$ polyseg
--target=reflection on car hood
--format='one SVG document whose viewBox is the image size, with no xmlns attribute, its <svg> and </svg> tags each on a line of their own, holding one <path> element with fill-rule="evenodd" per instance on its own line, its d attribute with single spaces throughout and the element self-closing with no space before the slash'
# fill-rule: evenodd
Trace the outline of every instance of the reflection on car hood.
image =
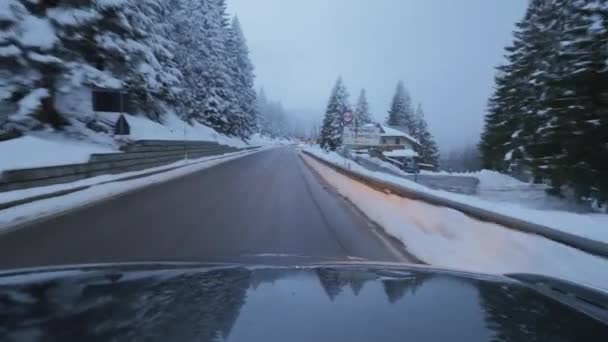
<svg viewBox="0 0 608 342">
<path fill-rule="evenodd" d="M 0 341 L 216 341 L 490 341 L 608 341 L 608 329 L 605 324 L 540 293 L 515 280 L 436 271 L 431 269 L 350 264 L 294 267 L 194 266 L 174 265 L 170 267 L 142 266 L 91 267 L 82 269 L 58 269 L 48 272 L 19 272 L 0 276 Z"/>
</svg>

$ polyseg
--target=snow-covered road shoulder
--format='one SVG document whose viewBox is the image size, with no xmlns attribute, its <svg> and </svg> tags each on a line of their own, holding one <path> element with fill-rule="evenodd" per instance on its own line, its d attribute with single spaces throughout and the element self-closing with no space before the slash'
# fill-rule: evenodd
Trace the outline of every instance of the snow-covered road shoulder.
<svg viewBox="0 0 608 342">
<path fill-rule="evenodd" d="M 479 221 L 455 210 L 397 196 L 377 191 L 338 172 L 305 155 L 305 161 L 342 195 L 346 197 L 372 220 L 384 228 L 387 233 L 402 241 L 410 252 L 423 261 L 435 266 L 493 274 L 516 273 L 532 273 L 548 275 L 582 283 L 608 290 L 608 260 L 585 253 L 578 250 L 535 235 L 520 232 L 490 223 Z"/>
<path fill-rule="evenodd" d="M 60 196 L 41 200 L 5 209 L 0 211 L 0 232 L 12 229 L 30 221 L 40 219 L 106 199 L 147 186 L 164 182 L 232 160 L 253 154 L 274 147 L 268 146 L 245 152 L 237 152 L 191 160 L 182 161 L 141 171 L 110 175 L 106 175 L 90 178 L 75 182 L 55 185 L 44 187 L 13 191 L 0 194 L 0 204 L 21 199 L 77 189 L 84 187 L 83 190 Z"/>
<path fill-rule="evenodd" d="M 353 172 L 397 185 L 404 188 L 442 198 L 469 206 L 532 223 L 544 226 L 570 234 L 597 241 L 608 243 L 608 214 L 590 213 L 583 214 L 557 210 L 542 210 L 529 208 L 519 204 L 500 201 L 493 201 L 477 197 L 431 189 L 412 181 L 386 173 L 370 171 L 350 160 L 344 158 L 334 152 L 326 152 L 318 148 L 311 147 L 304 150 L 327 162 L 339 165 L 347 165 Z"/>
</svg>

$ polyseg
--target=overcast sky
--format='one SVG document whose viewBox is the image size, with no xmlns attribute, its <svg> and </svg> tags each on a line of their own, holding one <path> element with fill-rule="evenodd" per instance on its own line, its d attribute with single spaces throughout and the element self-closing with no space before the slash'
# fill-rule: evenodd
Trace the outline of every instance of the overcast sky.
<svg viewBox="0 0 608 342">
<path fill-rule="evenodd" d="M 463 144 L 477 142 L 481 131 L 486 103 L 492 91 L 495 67 L 503 61 L 504 47 L 511 42 L 515 22 L 523 17 L 528 0 L 227 0 L 230 13 L 237 13 L 248 41 L 256 71 L 258 86 L 264 86 L 270 98 L 282 100 L 286 107 L 313 117 L 321 117 L 336 77 L 342 76 L 351 94 L 351 102 L 355 102 L 361 88 L 366 87 L 373 115 L 379 120 L 384 119 L 398 80 L 403 80 L 415 102 L 421 102 L 425 110 L 431 131 L 444 151 Z"/>
</svg>

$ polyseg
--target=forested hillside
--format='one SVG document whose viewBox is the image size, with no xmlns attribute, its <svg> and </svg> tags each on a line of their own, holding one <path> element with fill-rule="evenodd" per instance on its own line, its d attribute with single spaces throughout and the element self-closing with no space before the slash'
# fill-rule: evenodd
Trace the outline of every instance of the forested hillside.
<svg viewBox="0 0 608 342">
<path fill-rule="evenodd" d="M 531 0 L 525 17 L 517 24 L 513 44 L 506 49 L 507 63 L 498 68 L 494 95 L 490 100 L 480 147 L 483 157 L 484 167 L 510 173 L 531 173 L 536 181 L 550 182 L 554 194 L 562 195 L 566 189 L 573 189 L 576 197 L 582 199 L 591 198 L 604 204 L 608 198 L 608 4 L 601 0 Z"/>
<path fill-rule="evenodd" d="M 61 99 L 84 88 L 119 90 L 128 94 L 131 111 L 161 123 L 167 109 L 173 110 L 185 121 L 202 123 L 222 133 L 245 138 L 258 131 L 258 119 L 253 69 L 244 35 L 237 18 L 227 17 L 225 0 L 112 0 L 52 1 L 0 0 L 0 130 L 26 131 L 50 126 L 57 130 L 69 126 L 76 120 L 89 123 L 96 119 L 86 113 L 67 113 L 62 110 Z"/>
</svg>

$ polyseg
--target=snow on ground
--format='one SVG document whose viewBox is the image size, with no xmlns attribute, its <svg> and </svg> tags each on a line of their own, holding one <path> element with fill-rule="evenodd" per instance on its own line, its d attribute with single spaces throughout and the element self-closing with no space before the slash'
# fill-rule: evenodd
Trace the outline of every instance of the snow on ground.
<svg viewBox="0 0 608 342">
<path fill-rule="evenodd" d="M 64 134 L 51 131 L 38 131 L 22 137 L 0 142 L 0 173 L 5 170 L 70 164 L 87 162 L 91 153 L 112 153 L 119 152 L 120 143 L 108 135 L 96 133 L 85 128 L 81 122 L 74 122 Z M 290 141 L 273 139 L 255 134 L 249 139 L 248 144 L 240 138 L 225 136 L 204 125 L 197 123 L 191 126 L 187 124 L 172 113 L 168 113 L 163 126 L 144 117 L 126 116 L 131 128 L 130 140 L 197 140 L 214 141 L 220 144 L 241 148 L 249 146 L 262 146 L 288 144 Z M 99 117 L 108 121 L 115 122 L 119 114 L 115 113 L 99 113 Z"/>
<path fill-rule="evenodd" d="M 163 119 L 163 124 L 155 122 L 144 117 L 136 116 L 125 116 L 131 128 L 130 140 L 180 140 L 195 141 L 197 140 L 214 141 L 221 144 L 240 148 L 250 146 L 275 144 L 280 142 L 265 137 L 261 137 L 256 134 L 250 139 L 248 144 L 240 138 L 236 137 L 229 137 L 219 133 L 213 129 L 197 122 L 190 125 L 185 122 L 173 113 L 167 113 Z M 120 114 L 116 113 L 98 113 L 99 117 L 111 122 L 116 122 Z"/>
<path fill-rule="evenodd" d="M 475 220 L 458 211 L 388 194 L 372 189 L 337 172 L 306 156 L 307 162 L 342 195 L 346 197 L 372 220 L 379 224 L 390 234 L 402 241 L 406 246 L 408 251 L 423 261 L 433 266 L 493 274 L 520 272 L 542 274 L 575 281 L 608 290 L 608 261 L 536 235 L 523 233 L 494 224 Z M 326 159 L 337 161 L 335 154 Z"/>
<path fill-rule="evenodd" d="M 89 185 L 94 185 L 87 189 L 63 196 L 37 201 L 0 211 L 0 231 L 16 224 L 35 219 L 48 215 L 117 195 L 124 192 L 154 184 L 160 183 L 195 172 L 238 158 L 261 151 L 259 149 L 254 151 L 230 153 L 220 156 L 206 157 L 194 160 L 176 162 L 172 164 L 140 171 L 111 175 L 104 175 L 75 182 L 22 190 L 0 193 L 0 204 L 15 200 Z M 179 168 L 165 172 L 137 179 L 104 184 L 99 184 L 106 182 L 140 174 L 174 168 Z"/>
<path fill-rule="evenodd" d="M 364 159 L 377 165 L 381 167 L 389 170 L 397 174 L 400 174 L 405 176 L 412 175 L 414 174 L 408 173 L 401 169 L 397 166 L 389 162 L 380 159 L 375 157 L 373 157 L 366 153 L 360 153 L 362 154 L 357 154 L 356 156 L 362 159 Z"/>
<path fill-rule="evenodd" d="M 29 135 L 18 138 L 5 141 L 0 143 L 0 171 L 12 169 L 27 168 L 55 165 L 79 163 L 87 162 L 91 153 L 109 153 L 115 151 L 108 147 L 76 140 L 71 140 L 58 136 L 52 138 Z"/>
<path fill-rule="evenodd" d="M 525 207 L 525 203 L 514 203 L 488 200 L 483 198 L 430 189 L 407 179 L 380 172 L 370 171 L 351 161 L 342 157 L 334 152 L 328 153 L 316 147 L 311 147 L 306 150 L 323 159 L 341 165 L 348 165 L 351 170 L 410 189 L 443 197 L 454 201 L 458 201 L 469 205 L 543 225 L 570 233 L 601 241 L 608 242 L 608 214 L 588 213 L 583 214 L 556 210 L 542 210 Z"/>
<path fill-rule="evenodd" d="M 482 199 L 495 202 L 503 202 L 514 204 L 520 207 L 532 209 L 562 211 L 566 211 L 578 213 L 588 213 L 592 211 L 589 206 L 583 203 L 579 204 L 572 200 L 551 196 L 546 193 L 547 186 L 542 184 L 534 184 L 523 182 L 504 174 L 495 171 L 487 170 L 483 170 L 476 172 L 457 173 L 422 171 L 421 173 L 427 175 L 475 177 L 480 180 L 477 196 Z"/>
</svg>

